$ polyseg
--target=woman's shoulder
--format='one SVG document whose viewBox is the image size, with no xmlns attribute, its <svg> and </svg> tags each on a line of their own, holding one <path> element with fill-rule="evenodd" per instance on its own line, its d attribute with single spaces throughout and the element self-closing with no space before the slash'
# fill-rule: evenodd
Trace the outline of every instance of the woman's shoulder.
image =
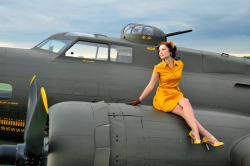
<svg viewBox="0 0 250 166">
<path fill-rule="evenodd" d="M 161 72 L 159 71 L 163 68 L 162 63 L 161 61 L 159 64 L 158 62 L 158 64 L 154 66 L 154 71 L 159 72 Z"/>
<path fill-rule="evenodd" d="M 182 61 L 180 60 L 175 60 L 176 64 L 180 66 L 181 67 L 185 66 L 184 65 Z"/>
<path fill-rule="evenodd" d="M 154 66 L 157 67 L 161 67 L 162 66 L 162 62 L 161 62 L 156 65 Z"/>
</svg>

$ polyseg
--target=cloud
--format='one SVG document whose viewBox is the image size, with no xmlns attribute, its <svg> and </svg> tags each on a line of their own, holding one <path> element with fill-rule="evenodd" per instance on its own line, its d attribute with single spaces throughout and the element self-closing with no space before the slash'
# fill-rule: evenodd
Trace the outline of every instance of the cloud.
<svg viewBox="0 0 250 166">
<path fill-rule="evenodd" d="M 234 54 L 236 53 L 231 53 L 230 55 L 238 57 L 250 57 L 250 54 L 236 54 L 238 53 Z"/>
<path fill-rule="evenodd" d="M 0 41 L 0 47 L 15 47 L 15 44 L 11 43 L 7 43 L 7 42 Z"/>
<path fill-rule="evenodd" d="M 68 23 L 56 18 L 53 14 L 48 14 L 40 13 L 37 11 L 32 10 L 28 9 L 29 10 L 18 9 L 14 10 L 6 7 L 2 7 L 0 8 L 5 9 L 0 12 L 1 17 L 0 24 L 5 26 L 0 26 L 0 30 L 3 31 L 13 30 L 21 32 L 34 31 L 46 31 L 51 30 L 57 28 L 63 27 L 67 28 L 68 27 Z"/>
<path fill-rule="evenodd" d="M 32 42 L 10 42 L 0 41 L 0 47 L 4 47 L 17 48 L 29 49 L 33 47 L 37 44 L 39 43 L 34 44 L 36 43 Z"/>
<path fill-rule="evenodd" d="M 73 0 L 69 1 L 65 0 L 42 0 L 34 0 L 31 4 L 29 0 L 15 1 L 10 1 L 4 0 L 0 2 L 0 25 L 0 35 L 3 42 L 19 44 L 31 42 L 37 43 L 55 33 L 69 31 L 75 31 L 87 33 L 97 33 L 119 38 L 122 27 L 132 22 L 145 24 L 154 26 L 161 29 L 166 33 L 189 29 L 193 29 L 193 32 L 175 37 L 174 38 L 178 44 L 194 48 L 211 49 L 220 52 L 223 50 L 228 50 L 235 53 L 246 53 L 250 52 L 250 48 L 244 45 L 249 45 L 250 27 L 250 23 L 248 6 L 250 6 L 250 1 L 246 0 L 231 1 L 223 0 L 214 1 L 200 0 L 177 0 L 173 1 L 165 0 L 148 0 L 140 1 L 128 0 L 124 1 L 120 0 L 87 0 L 83 1 Z M 237 41 L 234 47 L 230 45 L 233 41 Z"/>
</svg>

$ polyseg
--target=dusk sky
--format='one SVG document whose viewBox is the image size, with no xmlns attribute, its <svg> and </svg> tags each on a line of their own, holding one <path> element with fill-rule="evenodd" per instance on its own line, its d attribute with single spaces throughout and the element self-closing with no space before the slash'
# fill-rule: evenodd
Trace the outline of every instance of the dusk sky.
<svg viewBox="0 0 250 166">
<path fill-rule="evenodd" d="M 194 32 L 167 38 L 173 41 L 175 45 L 185 47 L 221 53 L 228 53 L 233 55 L 250 56 L 250 0 L 153 0 L 145 0 L 141 1 L 133 0 L 67 0 L 8 0 L 0 0 L 0 47 L 7 47 L 31 48 L 51 35 L 60 32 L 79 32 L 93 34 L 102 34 L 113 37 L 119 38 L 121 30 L 124 26 L 130 23 L 137 23 L 155 26 L 168 33 L 190 29 Z"/>
</svg>

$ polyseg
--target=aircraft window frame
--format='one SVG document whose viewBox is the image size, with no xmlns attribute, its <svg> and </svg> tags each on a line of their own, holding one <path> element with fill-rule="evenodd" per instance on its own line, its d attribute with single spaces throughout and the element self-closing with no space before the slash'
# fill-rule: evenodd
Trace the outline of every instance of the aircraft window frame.
<svg viewBox="0 0 250 166">
<path fill-rule="evenodd" d="M 0 83 L 0 100 L 7 100 L 11 99 L 12 95 L 13 88 L 12 85 L 5 83 Z"/>
<path fill-rule="evenodd" d="M 110 48 L 110 61 L 113 62 L 125 63 L 130 64 L 132 63 L 133 55 L 133 48 L 128 46 L 115 45 L 111 45 Z"/>
<path fill-rule="evenodd" d="M 142 34 L 143 26 L 139 25 L 137 26 L 135 26 L 132 31 L 131 33 L 134 34 Z"/>
<path fill-rule="evenodd" d="M 93 38 L 96 37 L 92 34 L 83 33 L 77 32 L 69 32 L 63 35 L 66 36 L 76 36 L 89 37 Z"/>
<path fill-rule="evenodd" d="M 134 24 L 130 24 L 126 26 L 124 30 L 124 34 L 130 34 L 132 29 L 133 29 L 135 25 Z"/>
<path fill-rule="evenodd" d="M 152 36 L 154 35 L 154 31 L 152 27 L 144 27 L 143 30 L 143 35 L 147 35 Z"/>
<path fill-rule="evenodd" d="M 58 39 L 47 39 L 45 40 L 36 46 L 36 48 L 42 49 L 45 50 L 56 53 L 60 54 L 63 50 L 73 42 L 72 40 L 68 40 L 64 39 L 66 40 Z M 62 45 L 58 47 L 59 46 L 55 44 L 62 44 Z M 55 48 L 56 45 L 56 50 Z"/>
<path fill-rule="evenodd" d="M 73 45 L 65 52 L 65 56 L 68 57 L 70 57 L 84 59 L 94 60 L 107 61 L 109 56 L 109 48 L 108 44 L 97 43 L 91 42 L 82 41 L 78 41 Z M 75 54 L 75 51 L 73 50 L 72 52 L 72 48 L 73 49 L 77 49 L 78 52 L 80 52 L 73 56 L 73 54 Z M 100 53 L 101 50 L 101 55 Z"/>
</svg>

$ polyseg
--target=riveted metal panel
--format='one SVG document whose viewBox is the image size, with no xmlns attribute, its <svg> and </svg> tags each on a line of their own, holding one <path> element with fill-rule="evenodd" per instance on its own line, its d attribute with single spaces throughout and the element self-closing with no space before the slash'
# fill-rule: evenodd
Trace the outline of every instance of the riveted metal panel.
<svg viewBox="0 0 250 166">
<path fill-rule="evenodd" d="M 120 166 L 122 165 L 126 165 L 127 161 L 127 149 L 126 134 L 125 129 L 124 120 L 123 116 L 109 116 L 110 123 L 111 141 L 111 146 L 112 152 L 111 150 L 110 164 L 112 165 L 116 165 Z"/>
<path fill-rule="evenodd" d="M 111 115 L 122 116 L 120 115 L 125 116 L 142 116 L 142 114 L 140 110 L 140 107 L 138 106 L 133 106 L 122 103 L 113 103 L 109 105 L 109 108 L 108 113 L 111 117 Z"/>
<path fill-rule="evenodd" d="M 121 110 L 118 104 L 109 104 L 108 111 L 108 115 L 111 116 L 119 116 L 123 115 Z"/>
<path fill-rule="evenodd" d="M 141 112 L 138 106 L 133 106 L 121 103 L 118 104 L 121 110 L 123 115 L 126 116 L 142 116 Z"/>
<path fill-rule="evenodd" d="M 97 148 L 95 151 L 94 166 L 109 166 L 110 150 L 111 149 L 101 148 Z"/>
<path fill-rule="evenodd" d="M 109 148 L 110 146 L 110 126 L 109 124 L 107 125 L 99 126 L 95 128 L 95 144 L 96 148 L 101 148 L 105 147 Z"/>
<path fill-rule="evenodd" d="M 111 149 L 112 147 L 111 156 L 111 164 L 118 165 L 129 165 L 134 166 L 145 165 L 147 162 L 147 155 L 148 153 L 145 134 L 146 133 L 143 128 L 143 120 L 141 111 L 139 107 L 134 107 L 129 105 L 121 104 L 111 104 L 109 108 L 109 116 L 111 127 Z"/>
<path fill-rule="evenodd" d="M 91 105 L 92 109 L 94 118 L 95 128 L 95 147 L 94 162 L 94 166 L 98 166 L 100 165 L 105 166 L 109 166 L 110 154 L 111 149 L 110 148 L 110 125 L 108 117 L 107 106 L 107 104 L 102 101 L 103 102 L 93 103 Z"/>
<path fill-rule="evenodd" d="M 140 165 L 144 166 L 147 161 L 148 148 L 147 147 L 147 137 L 145 137 L 145 135 L 143 131 L 143 121 L 142 117 L 129 116 L 125 116 L 124 119 L 127 138 L 127 161 L 128 165 L 140 166 Z"/>
<path fill-rule="evenodd" d="M 97 102 L 99 103 L 95 103 L 91 104 L 91 106 L 93 110 L 94 121 L 96 126 L 105 125 L 105 124 L 109 124 L 108 114 L 107 109 L 107 104 L 103 102 Z"/>
</svg>

